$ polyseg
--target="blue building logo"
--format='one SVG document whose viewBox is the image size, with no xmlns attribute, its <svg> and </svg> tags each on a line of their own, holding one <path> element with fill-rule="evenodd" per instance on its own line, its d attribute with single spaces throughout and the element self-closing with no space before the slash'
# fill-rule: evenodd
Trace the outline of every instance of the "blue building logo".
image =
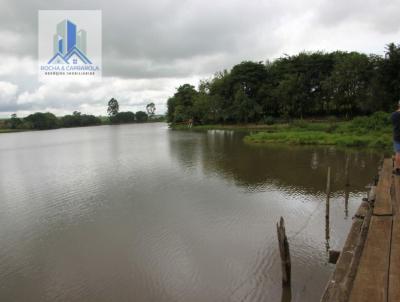
<svg viewBox="0 0 400 302">
<path fill-rule="evenodd" d="M 74 65 L 81 64 L 93 64 L 88 58 L 86 53 L 87 43 L 87 32 L 83 29 L 77 30 L 76 24 L 67 19 L 57 24 L 56 28 L 56 32 L 53 37 L 53 56 L 48 62 L 48 64 L 70 64 Z"/>
<path fill-rule="evenodd" d="M 102 18 L 100 10 L 39 10 L 38 15 L 38 77 L 40 82 L 49 82 L 59 81 L 63 82 L 78 81 L 101 80 L 102 70 Z"/>
</svg>

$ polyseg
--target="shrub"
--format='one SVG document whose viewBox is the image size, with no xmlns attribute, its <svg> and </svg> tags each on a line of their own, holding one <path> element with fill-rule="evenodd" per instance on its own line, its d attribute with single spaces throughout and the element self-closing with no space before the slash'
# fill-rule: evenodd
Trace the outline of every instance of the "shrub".
<svg viewBox="0 0 400 302">
<path fill-rule="evenodd" d="M 115 115 L 110 117 L 110 122 L 115 124 L 126 123 L 133 123 L 135 120 L 135 115 L 133 112 L 127 111 L 129 112 L 120 112 Z"/>
<path fill-rule="evenodd" d="M 306 121 L 302 120 L 295 120 L 292 122 L 292 126 L 300 128 L 306 128 L 308 127 L 308 123 Z"/>
<path fill-rule="evenodd" d="M 357 117 L 352 120 L 350 124 L 349 128 L 354 131 L 359 132 L 376 131 L 385 129 L 391 127 L 390 116 L 388 113 L 382 112 L 377 112 L 372 115 L 368 117 Z"/>
<path fill-rule="evenodd" d="M 137 111 L 135 115 L 136 117 L 136 121 L 139 122 L 146 122 L 148 118 L 148 117 L 147 113 L 146 113 L 142 111 L 138 111 L 138 113 Z"/>
<path fill-rule="evenodd" d="M 268 116 L 264 118 L 264 123 L 267 125 L 271 125 L 275 124 L 275 120 L 274 117 L 270 116 Z"/>
<path fill-rule="evenodd" d="M 35 113 L 30 115 L 25 118 L 24 121 L 31 123 L 33 129 L 43 130 L 46 129 L 54 129 L 59 127 L 59 123 L 57 117 L 53 114 L 48 112 L 46 113 L 37 112 Z"/>
</svg>

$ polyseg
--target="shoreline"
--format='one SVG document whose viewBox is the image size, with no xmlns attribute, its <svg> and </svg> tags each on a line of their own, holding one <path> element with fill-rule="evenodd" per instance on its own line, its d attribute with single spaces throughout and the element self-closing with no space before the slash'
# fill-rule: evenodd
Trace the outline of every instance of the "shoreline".
<svg viewBox="0 0 400 302">
<path fill-rule="evenodd" d="M 364 125 L 360 125 L 351 121 L 312 121 L 301 120 L 290 123 L 277 123 L 272 125 L 258 124 L 244 124 L 224 125 L 220 124 L 214 125 L 199 125 L 189 128 L 185 125 L 169 125 L 170 129 L 175 130 L 193 131 L 216 130 L 229 130 L 250 132 L 243 139 L 246 144 L 253 145 L 285 144 L 290 145 L 297 145 L 334 146 L 350 148 L 366 148 L 381 151 L 391 151 L 392 147 L 392 137 L 390 125 L 385 128 L 369 129 Z"/>
<path fill-rule="evenodd" d="M 106 123 L 95 125 L 80 126 L 66 127 L 61 127 L 46 129 L 16 129 L 4 128 L 0 128 L 0 134 L 7 133 L 27 132 L 45 131 L 50 130 L 64 129 L 81 128 L 93 127 L 104 126 L 113 126 L 122 125 L 139 124 L 158 123 L 165 123 L 167 122 L 153 121 L 146 121 L 148 122 L 143 122 L 137 123 L 139 122 L 128 123 L 124 123 L 114 124 Z"/>
</svg>

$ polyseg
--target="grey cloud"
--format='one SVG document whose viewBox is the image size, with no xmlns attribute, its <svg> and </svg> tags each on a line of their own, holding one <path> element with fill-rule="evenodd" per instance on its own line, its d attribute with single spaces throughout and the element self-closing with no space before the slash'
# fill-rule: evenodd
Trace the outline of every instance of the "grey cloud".
<svg viewBox="0 0 400 302">
<path fill-rule="evenodd" d="M 354 0 L 350 1 L 346 0 L 338 0 L 334 1 L 324 1 L 317 6 L 316 15 L 316 23 L 327 26 L 336 26 L 348 22 L 354 22 L 359 23 L 383 33 L 392 33 L 397 32 L 400 28 L 399 16 L 400 14 L 400 0 Z"/>
<path fill-rule="evenodd" d="M 200 0 L 149 0 L 145 1 L 103 0 L 68 1 L 32 0 L 0 0 L 0 40 L 8 43 L 0 43 L 0 58 L 15 58 L 11 63 L 0 64 L 2 68 L 18 65 L 13 61 L 28 60 L 32 66 L 37 55 L 37 45 L 38 9 L 102 9 L 103 45 L 103 83 L 88 86 L 72 85 L 66 90 L 61 89 L 57 94 L 38 83 L 35 73 L 24 71 L 23 64 L 9 72 L 0 71 L 0 80 L 12 83 L 18 86 L 16 99 L 0 100 L 0 112 L 40 110 L 46 108 L 73 110 L 82 105 L 100 108 L 107 97 L 116 96 L 123 106 L 132 106 L 138 108 L 149 100 L 156 102 L 161 110 L 165 110 L 165 101 L 178 85 L 188 81 L 194 84 L 201 78 L 209 78 L 214 72 L 229 68 L 243 60 L 255 60 L 260 61 L 274 58 L 284 53 L 293 53 L 304 50 L 317 50 L 354 49 L 360 51 L 382 52 L 385 43 L 394 42 L 400 31 L 400 0 L 306 0 L 302 1 L 282 0 Z M 27 102 L 16 101 L 24 97 L 29 98 Z"/>
<path fill-rule="evenodd" d="M 202 57 L 202 63 L 207 62 L 207 56 L 212 57 L 221 54 L 219 65 L 225 68 L 230 67 L 228 63 L 242 59 L 243 48 L 253 51 L 255 44 L 246 38 L 256 31 L 263 31 L 263 36 L 273 38 L 272 30 L 279 22 L 283 15 L 287 15 L 292 11 L 279 2 L 255 1 L 248 2 L 227 0 L 217 2 L 169 0 L 135 1 L 80 1 L 72 0 L 64 3 L 60 2 L 31 0 L 23 3 L 15 1 L 5 1 L 0 12 L 0 28 L 5 31 L 14 33 L 18 41 L 14 46 L 0 47 L 0 51 L 22 55 L 37 54 L 37 9 L 101 9 L 103 17 L 103 47 L 104 71 L 106 76 L 140 77 L 169 76 L 186 76 L 193 73 L 192 68 L 199 68 L 194 64 L 190 64 L 190 60 Z M 215 72 L 215 68 L 206 64 L 209 68 L 202 67 L 202 72 Z M 183 59 L 188 61 L 187 67 L 182 64 Z M 128 71 L 129 64 L 133 67 Z M 278 51 L 277 47 L 272 51 Z"/>
</svg>

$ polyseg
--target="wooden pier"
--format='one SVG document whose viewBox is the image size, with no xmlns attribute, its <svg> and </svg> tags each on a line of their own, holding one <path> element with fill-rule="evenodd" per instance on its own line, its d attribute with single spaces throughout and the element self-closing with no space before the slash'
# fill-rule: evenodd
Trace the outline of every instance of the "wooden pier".
<svg viewBox="0 0 400 302">
<path fill-rule="evenodd" d="M 385 159 L 379 173 L 379 178 L 371 188 L 368 198 L 364 199 L 353 219 L 353 224 L 337 263 L 335 270 L 320 301 L 327 302 L 340 302 L 344 301 L 361 302 L 400 302 L 400 176 L 392 175 L 393 165 L 392 159 Z"/>
</svg>

